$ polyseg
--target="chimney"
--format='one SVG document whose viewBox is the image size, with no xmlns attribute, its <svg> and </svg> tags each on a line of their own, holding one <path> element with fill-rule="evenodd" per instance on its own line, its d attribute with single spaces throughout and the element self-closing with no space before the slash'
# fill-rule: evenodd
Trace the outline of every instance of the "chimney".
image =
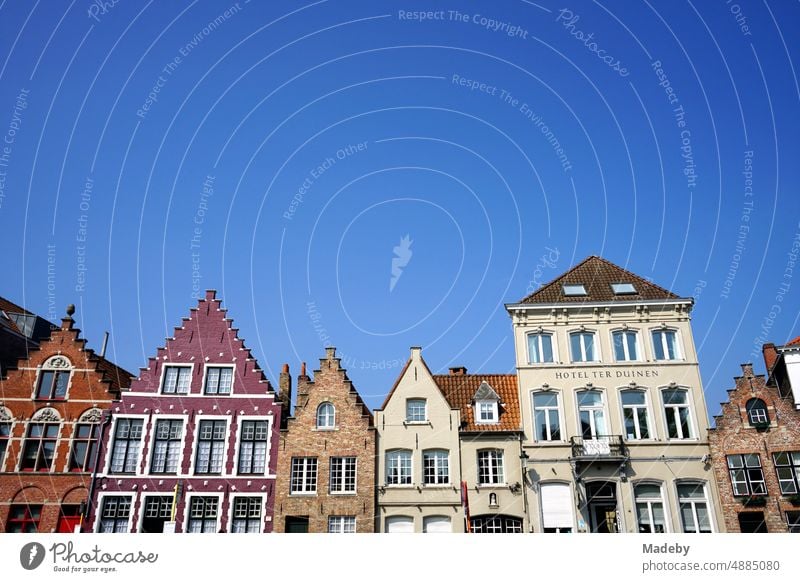
<svg viewBox="0 0 800 582">
<path fill-rule="evenodd" d="M 458 366 L 460 367 L 450 367 L 449 370 L 450 375 L 456 376 L 460 376 L 468 374 L 467 373 L 467 368 L 462 366 Z"/>
<path fill-rule="evenodd" d="M 61 330 L 70 330 L 73 328 L 74 322 L 73 316 L 75 312 L 75 304 L 69 304 L 66 308 L 66 316 L 62 319 L 62 323 Z"/>
<path fill-rule="evenodd" d="M 300 375 L 298 376 L 297 389 L 297 397 L 295 405 L 295 411 L 299 408 L 304 408 L 308 400 L 311 382 L 309 377 L 306 372 L 306 363 L 302 361 Z"/>
<path fill-rule="evenodd" d="M 282 426 L 285 426 L 285 421 L 290 416 L 291 404 L 292 390 L 291 386 L 292 382 L 288 363 L 285 363 L 279 377 L 279 397 L 281 404 L 282 411 L 281 416 L 281 420 Z"/>
<path fill-rule="evenodd" d="M 775 343 L 767 343 L 762 346 L 762 353 L 763 355 L 768 377 L 770 376 L 773 368 L 778 358 L 778 353 L 774 344 Z"/>
</svg>

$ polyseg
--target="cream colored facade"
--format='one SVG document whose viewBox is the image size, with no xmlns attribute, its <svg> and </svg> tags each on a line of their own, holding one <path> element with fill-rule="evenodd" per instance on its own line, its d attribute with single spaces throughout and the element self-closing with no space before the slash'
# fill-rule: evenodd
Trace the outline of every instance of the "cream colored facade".
<svg viewBox="0 0 800 582">
<path fill-rule="evenodd" d="M 526 454 L 529 516 L 532 531 L 607 531 L 636 532 L 649 530 L 675 532 L 697 529 L 721 531 L 724 523 L 719 512 L 720 504 L 709 460 L 707 411 L 690 323 L 691 299 L 676 299 L 591 302 L 520 303 L 506 306 L 512 319 L 523 424 L 526 437 L 523 447 Z M 572 333 L 592 333 L 595 362 L 573 362 L 570 346 Z M 674 331 L 678 350 L 675 360 L 657 360 L 653 332 L 661 330 Z M 624 330 L 635 334 L 635 361 L 617 361 L 612 333 Z M 541 351 L 537 338 L 550 333 L 553 361 L 536 363 L 529 349 L 529 335 L 534 333 L 533 350 Z M 625 424 L 622 397 L 625 393 L 627 402 L 644 403 L 643 409 L 630 412 L 641 422 Z M 540 395 L 538 421 L 534 417 L 534 395 Z M 688 406 L 688 423 L 681 422 L 684 407 L 682 393 Z M 667 408 L 663 402 L 665 397 L 680 406 Z M 639 484 L 640 501 L 635 502 L 635 489 Z M 578 400 L 584 403 L 583 425 Z M 578 351 L 587 347 L 578 337 Z M 668 415 L 677 420 L 668 427 Z M 559 431 L 554 430 L 556 413 Z M 547 352 L 537 358 L 547 360 Z"/>
<path fill-rule="evenodd" d="M 377 502 L 376 531 L 451 532 L 463 532 L 465 528 L 464 513 L 461 504 L 460 478 L 459 431 L 460 416 L 458 408 L 453 410 L 439 389 L 422 357 L 420 348 L 412 348 L 410 359 L 382 408 L 374 411 L 378 440 Z M 440 464 L 443 453 L 447 459 L 447 483 L 425 484 L 423 477 L 423 455 L 437 453 Z M 425 419 L 410 420 L 407 416 L 408 400 L 425 401 Z M 405 456 L 410 457 L 410 476 L 407 480 L 403 469 L 400 475 L 393 469 Z M 400 454 L 392 460 L 390 455 Z"/>
</svg>

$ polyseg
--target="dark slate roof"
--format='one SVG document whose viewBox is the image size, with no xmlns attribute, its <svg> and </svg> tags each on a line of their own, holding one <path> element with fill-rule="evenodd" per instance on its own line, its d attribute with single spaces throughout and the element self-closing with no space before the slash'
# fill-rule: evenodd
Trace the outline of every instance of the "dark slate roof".
<svg viewBox="0 0 800 582">
<path fill-rule="evenodd" d="M 593 254 L 568 271 L 521 300 L 521 304 L 535 304 L 628 301 L 679 299 L 679 296 L 609 261 Z M 582 284 L 588 294 L 579 296 L 565 296 L 563 292 L 563 284 Z M 612 283 L 632 283 L 637 293 L 625 294 L 615 294 L 611 286 Z"/>
<path fill-rule="evenodd" d="M 517 378 L 515 374 L 449 374 L 447 375 L 433 375 L 434 380 L 452 407 L 461 409 L 462 430 L 470 432 L 486 432 L 517 431 L 521 430 L 521 420 L 519 400 L 517 386 Z M 479 389 L 484 393 L 489 393 L 482 387 L 485 382 L 499 398 L 499 424 L 475 423 L 473 402 Z"/>
</svg>

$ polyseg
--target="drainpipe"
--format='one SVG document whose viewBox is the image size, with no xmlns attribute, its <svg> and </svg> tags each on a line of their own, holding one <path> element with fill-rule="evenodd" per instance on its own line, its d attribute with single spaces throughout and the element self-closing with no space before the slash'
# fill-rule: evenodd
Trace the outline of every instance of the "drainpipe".
<svg viewBox="0 0 800 582">
<path fill-rule="evenodd" d="M 524 520 L 528 520 L 528 530 L 530 531 L 532 526 L 529 511 L 527 492 L 528 488 L 527 481 L 527 469 L 526 464 L 528 456 L 523 447 L 523 436 L 521 433 L 518 438 L 520 449 L 520 454 L 519 454 L 521 469 L 521 477 L 523 493 Z"/>
<path fill-rule="evenodd" d="M 107 415 L 103 415 L 103 418 L 100 424 L 100 429 L 98 433 L 98 441 L 95 453 L 94 463 L 88 496 L 88 498 L 85 509 L 81 516 L 80 531 L 82 532 L 85 519 L 92 506 L 92 501 L 96 483 L 101 449 L 103 448 L 103 443 L 109 439 L 103 439 L 103 435 L 112 418 L 112 414 L 109 408 Z"/>
</svg>

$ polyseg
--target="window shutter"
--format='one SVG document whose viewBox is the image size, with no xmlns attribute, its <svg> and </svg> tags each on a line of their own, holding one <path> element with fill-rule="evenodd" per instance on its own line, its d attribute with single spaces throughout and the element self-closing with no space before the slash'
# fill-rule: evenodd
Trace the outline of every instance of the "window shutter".
<svg viewBox="0 0 800 582">
<path fill-rule="evenodd" d="M 540 492 L 543 517 L 543 528 L 573 528 L 573 505 L 571 492 L 569 484 L 553 483 L 540 485 Z"/>
</svg>

